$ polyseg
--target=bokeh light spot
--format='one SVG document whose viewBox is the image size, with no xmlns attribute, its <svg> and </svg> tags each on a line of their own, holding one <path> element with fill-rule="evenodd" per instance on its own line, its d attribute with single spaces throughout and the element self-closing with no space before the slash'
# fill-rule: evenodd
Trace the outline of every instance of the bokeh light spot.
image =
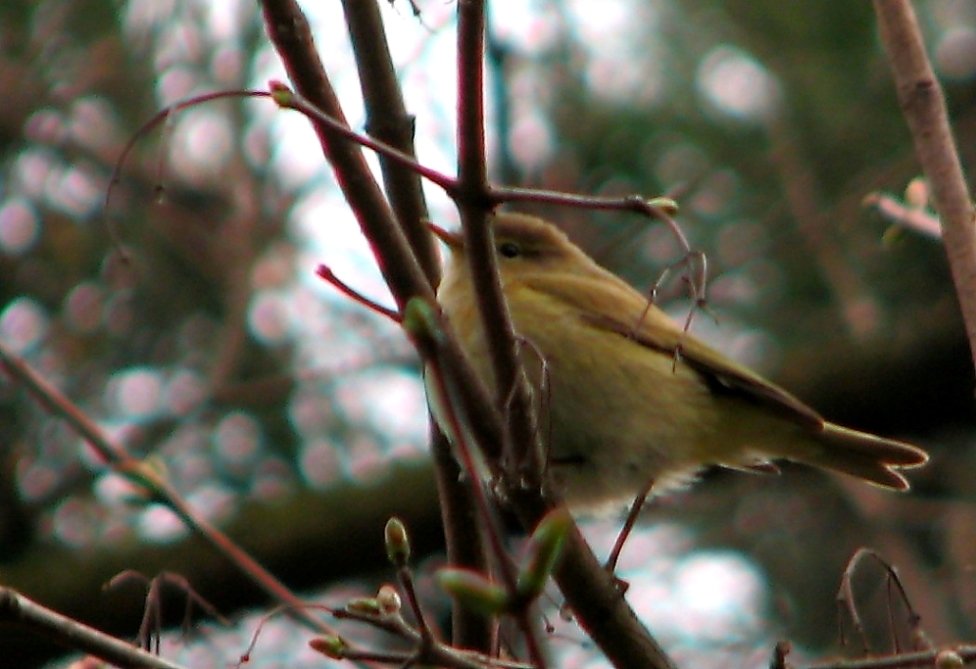
<svg viewBox="0 0 976 669">
<path fill-rule="evenodd" d="M 12 255 L 20 255 L 30 250 L 39 238 L 40 232 L 40 225 L 37 214 L 27 201 L 16 198 L 8 201 L 0 208 L 0 251 Z"/>
<path fill-rule="evenodd" d="M 99 511 L 96 505 L 88 504 L 74 497 L 65 501 L 55 510 L 53 519 L 54 533 L 57 538 L 67 544 L 78 547 L 91 545 L 98 535 L 100 522 L 98 517 Z"/>
<path fill-rule="evenodd" d="M 265 290 L 257 293 L 250 306 L 248 313 L 248 321 L 250 329 L 256 338 L 268 344 L 280 343 L 287 339 L 292 330 L 292 321 L 289 296 L 280 291 Z"/>
<path fill-rule="evenodd" d="M 946 31 L 936 46 L 934 59 L 938 70 L 947 79 L 959 81 L 965 81 L 976 77 L 976 30 L 968 26 L 959 26 Z"/>
<path fill-rule="evenodd" d="M 94 485 L 94 493 L 103 504 L 118 505 L 129 504 L 146 497 L 147 491 L 123 476 L 112 471 L 107 471 L 98 477 Z"/>
<path fill-rule="evenodd" d="M 330 429 L 330 425 L 335 419 L 329 403 L 311 384 L 303 383 L 291 396 L 288 406 L 288 413 L 292 427 L 303 437 L 311 438 L 324 433 Z"/>
<path fill-rule="evenodd" d="M 255 456 L 258 450 L 261 436 L 259 426 L 253 418 L 243 413 L 237 412 L 228 415 L 219 422 L 214 431 L 213 438 L 217 453 L 229 464 L 239 466 L 249 463 Z"/>
<path fill-rule="evenodd" d="M 0 339 L 11 352 L 21 355 L 27 352 L 43 338 L 48 330 L 49 320 L 45 312 L 37 302 L 27 297 L 21 297 L 10 302 L 0 314 Z"/>
<path fill-rule="evenodd" d="M 69 121 L 69 130 L 73 138 L 86 146 L 94 147 L 103 146 L 108 141 L 114 138 L 116 128 L 113 107 L 106 98 L 95 95 L 91 95 L 74 100 L 70 110 Z"/>
<path fill-rule="evenodd" d="M 675 573 L 675 591 L 676 601 L 681 602 L 687 624 L 695 634 L 716 641 L 727 639 L 738 631 L 757 625 L 763 590 L 763 582 L 755 567 L 740 555 L 732 552 L 715 551 L 696 553 L 680 562 Z"/>
<path fill-rule="evenodd" d="M 19 488 L 25 500 L 29 502 L 41 498 L 52 490 L 61 480 L 61 472 L 41 459 L 31 462 L 22 462 L 18 467 L 18 480 Z"/>
<path fill-rule="evenodd" d="M 177 124 L 170 153 L 174 170 L 190 179 L 214 175 L 222 168 L 229 157 L 232 144 L 232 138 L 226 121 L 219 113 L 210 111 L 204 112 L 198 110 L 189 113 Z"/>
<path fill-rule="evenodd" d="M 187 369 L 181 369 L 168 380 L 165 387 L 163 401 L 164 406 L 169 413 L 176 416 L 185 416 L 201 405 L 206 395 L 206 380 L 197 372 Z"/>
<path fill-rule="evenodd" d="M 140 420 L 152 417 L 160 408 L 162 393 L 162 380 L 158 371 L 148 367 L 136 367 L 115 374 L 110 383 L 110 396 L 113 408 L 126 419 Z"/>
<path fill-rule="evenodd" d="M 335 445 L 328 440 L 320 439 L 306 442 L 300 454 L 299 461 L 299 466 L 305 481 L 309 485 L 316 488 L 323 488 L 339 479 L 341 475 L 339 460 Z"/>
<path fill-rule="evenodd" d="M 162 505 L 154 504 L 146 508 L 140 515 L 138 521 L 138 528 L 141 535 L 148 539 L 161 543 L 171 542 L 186 536 L 189 532 L 182 520 L 168 508 Z"/>
<path fill-rule="evenodd" d="M 65 300 L 64 311 L 66 321 L 71 328 L 80 333 L 90 333 L 94 331 L 102 324 L 103 320 L 105 301 L 105 293 L 100 285 L 92 282 L 86 282 L 77 285 L 70 292 Z"/>
<path fill-rule="evenodd" d="M 252 497 L 264 500 L 271 500 L 280 498 L 295 489 L 295 477 L 289 463 L 281 458 L 271 457 L 262 459 L 257 469 L 249 492 Z"/>
<path fill-rule="evenodd" d="M 547 120 L 537 113 L 530 113 L 517 118 L 511 131 L 510 149 L 516 161 L 527 170 L 536 170 L 544 166 L 553 153 L 553 140 L 550 125 Z"/>
<path fill-rule="evenodd" d="M 380 399 L 374 404 L 375 412 L 374 422 L 380 430 L 386 433 L 398 435 L 405 439 L 416 439 L 419 443 L 424 441 L 428 426 L 426 398 L 420 379 L 416 374 L 398 372 L 390 375 L 389 379 L 384 383 L 385 391 Z"/>
<path fill-rule="evenodd" d="M 34 199 L 39 198 L 44 194 L 46 181 L 57 162 L 51 152 L 45 149 L 38 148 L 24 151 L 17 157 L 13 173 L 20 190 L 21 195 Z"/>
<path fill-rule="evenodd" d="M 739 49 L 726 45 L 715 47 L 703 60 L 697 74 L 697 86 L 709 102 L 722 113 L 741 119 L 762 120 L 770 118 L 775 111 L 780 97 L 776 80 L 758 61 Z"/>
<path fill-rule="evenodd" d="M 187 496 L 187 501 L 201 516 L 210 521 L 217 522 L 230 518 L 237 508 L 237 497 L 233 492 L 223 485 L 208 482 Z"/>
<path fill-rule="evenodd" d="M 100 205 L 106 186 L 98 180 L 95 176 L 80 169 L 70 168 L 56 173 L 59 178 L 51 180 L 48 196 L 53 204 L 67 213 L 75 217 L 79 217 L 91 214 Z"/>
</svg>

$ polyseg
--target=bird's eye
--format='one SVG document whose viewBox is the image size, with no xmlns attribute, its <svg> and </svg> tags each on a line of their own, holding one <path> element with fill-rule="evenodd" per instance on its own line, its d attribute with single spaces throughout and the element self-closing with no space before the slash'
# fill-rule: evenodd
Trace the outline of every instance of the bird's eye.
<svg viewBox="0 0 976 669">
<path fill-rule="evenodd" d="M 520 256 L 522 252 L 520 247 L 515 242 L 504 242 L 498 246 L 498 252 L 503 256 L 507 258 L 514 258 Z"/>
</svg>

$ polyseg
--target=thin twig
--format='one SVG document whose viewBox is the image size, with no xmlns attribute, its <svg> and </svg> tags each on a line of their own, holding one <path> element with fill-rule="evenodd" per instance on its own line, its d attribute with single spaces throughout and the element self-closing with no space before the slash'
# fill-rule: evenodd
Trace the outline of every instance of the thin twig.
<svg viewBox="0 0 976 669">
<path fill-rule="evenodd" d="M 541 492 L 545 479 L 540 455 L 542 451 L 528 382 L 518 356 L 515 331 L 502 290 L 494 249 L 494 238 L 486 217 L 490 205 L 486 197 L 488 190 L 484 112 L 484 69 L 486 10 L 484 0 L 462 0 L 458 5 L 457 53 L 458 115 L 458 204 L 465 237 L 465 242 L 478 302 L 478 311 L 486 337 L 496 383 L 495 392 L 498 405 L 506 407 L 506 430 L 503 443 L 503 462 L 518 465 L 518 473 L 527 473 L 526 484 Z M 529 659 L 539 669 L 547 666 L 536 627 L 532 624 L 526 608 L 514 615 L 524 638 Z M 490 545 L 496 553 L 501 581 L 508 593 L 516 593 L 516 574 L 495 532 L 489 534 Z M 522 478 L 513 471 L 503 481 L 510 483 Z M 485 526 L 492 527 L 490 515 Z"/>
<path fill-rule="evenodd" d="M 478 311 L 486 336 L 489 355 L 494 372 L 496 401 L 502 407 L 511 396 L 510 410 L 506 418 L 508 430 L 503 446 L 503 459 L 509 463 L 524 462 L 528 456 L 539 449 L 533 448 L 537 437 L 533 424 L 528 387 L 518 360 L 514 327 L 503 295 L 494 251 L 493 238 L 486 214 L 494 203 L 490 201 L 485 152 L 483 87 L 485 36 L 485 9 L 483 1 L 469 0 L 458 4 L 458 159 L 457 202 L 460 210 L 467 259 L 470 264 L 478 305 Z M 521 452 L 512 453 L 515 447 Z"/>
<path fill-rule="evenodd" d="M 420 635 L 423 644 L 430 645 L 434 640 L 433 632 L 428 624 L 416 590 L 412 572 L 406 564 L 397 569 L 397 577 L 407 597 L 407 603 L 416 620 Z"/>
<path fill-rule="evenodd" d="M 920 624 L 920 617 L 915 611 L 895 568 L 885 560 L 874 550 L 867 548 L 860 548 L 853 555 L 845 568 L 836 598 L 839 608 L 847 611 L 852 623 L 862 642 L 862 652 L 867 655 L 870 651 L 868 637 L 855 600 L 853 589 L 853 578 L 856 571 L 868 557 L 880 564 L 886 575 L 888 620 L 892 639 L 892 648 L 896 653 L 900 650 L 898 637 L 894 625 L 891 587 L 896 589 L 907 612 L 907 621 L 912 637 L 916 637 Z M 843 643 L 843 626 L 841 629 Z"/>
<path fill-rule="evenodd" d="M 342 293 L 357 303 L 362 305 L 371 311 L 387 318 L 398 324 L 402 322 L 402 317 L 399 312 L 383 306 L 359 292 L 340 279 L 328 265 L 320 264 L 316 272 L 318 276 L 333 286 Z"/>
<path fill-rule="evenodd" d="M 399 307 L 403 307 L 411 297 L 418 296 L 433 299 L 433 290 L 367 163 L 360 146 L 352 142 L 334 125 L 326 124 L 323 119 L 313 118 L 313 126 L 318 136 L 325 156 L 333 168 L 339 187 L 366 236 L 370 241 L 380 269 Z M 306 17 L 295 0 L 260 0 L 267 31 L 295 87 L 298 99 L 307 99 L 310 105 L 348 130 L 348 123 L 337 95 L 317 53 L 312 32 Z"/>
<path fill-rule="evenodd" d="M 146 588 L 146 598 L 143 617 L 137 637 L 140 644 L 147 651 L 151 650 L 150 645 L 155 640 L 155 652 L 159 654 L 159 646 L 162 633 L 162 587 L 167 584 L 174 586 L 186 596 L 186 605 L 182 625 L 184 635 L 189 634 L 194 603 L 225 626 L 230 626 L 230 621 L 220 614 L 219 610 L 196 591 L 185 577 L 176 573 L 163 571 L 151 579 L 136 570 L 127 569 L 119 573 L 102 587 L 107 590 L 129 581 L 137 581 Z"/>
<path fill-rule="evenodd" d="M 199 516 L 163 477 L 145 464 L 129 455 L 120 445 L 108 439 L 102 430 L 72 402 L 18 357 L 13 355 L 0 344 L 0 365 L 25 386 L 38 401 L 53 414 L 63 418 L 78 435 L 85 439 L 104 461 L 129 480 L 137 481 L 158 501 L 165 504 L 185 522 L 187 526 L 205 538 L 215 548 L 251 578 L 274 599 L 291 607 L 291 614 L 311 629 L 324 633 L 333 633 L 328 625 L 307 612 L 304 603 L 282 583 L 219 530 Z"/>
<path fill-rule="evenodd" d="M 433 291 L 377 186 L 358 147 L 337 139 L 362 141 L 350 136 L 339 102 L 318 57 L 307 21 L 295 0 L 261 0 L 268 30 L 297 90 L 294 101 L 309 100 L 309 109 L 320 111 L 322 116 L 313 120 L 314 125 L 348 202 L 373 247 L 381 269 L 400 308 L 411 298 L 417 296 L 433 301 Z M 486 454 L 501 443 L 502 430 L 496 411 L 453 335 L 449 333 L 432 351 L 422 352 L 422 357 L 438 356 L 452 363 L 452 373 L 459 382 L 466 413 L 486 447 Z M 410 156 L 391 147 L 385 155 L 449 190 L 456 181 L 435 172 L 415 170 L 419 164 Z"/>
<path fill-rule="evenodd" d="M 369 134 L 409 156 L 416 156 L 413 143 L 415 119 L 407 112 L 387 41 L 379 8 L 379 1 L 343 0 L 343 7 L 354 53 L 367 116 L 366 128 Z M 423 224 L 429 217 L 419 175 L 415 170 L 382 156 L 380 162 L 385 189 L 393 209 L 430 283 L 436 286 L 440 276 L 440 265 L 435 242 Z M 414 5 L 413 10 L 419 19 L 419 10 Z"/>
<path fill-rule="evenodd" d="M 431 429 L 431 444 L 446 545 L 449 564 L 482 573 L 488 570 L 484 536 L 478 519 L 477 502 L 474 498 L 472 489 L 451 449 L 448 439 L 439 429 Z M 451 614 L 452 641 L 455 646 L 489 652 L 492 647 L 494 623 L 490 618 L 454 603 Z"/>
<path fill-rule="evenodd" d="M 556 577 L 581 622 L 616 666 L 661 668 L 674 666 L 622 598 L 576 528 L 567 541 L 564 557 Z M 262 0 L 266 24 L 286 67 L 299 92 L 328 115 L 344 123 L 342 116 L 332 111 L 340 106 L 317 56 L 308 23 L 294 0 Z M 383 198 L 368 185 L 359 193 L 360 183 L 372 181 L 365 164 L 346 156 L 340 161 L 332 154 L 341 143 L 334 141 L 334 133 L 318 123 L 314 124 L 348 200 L 367 236 L 372 240 L 384 271 L 405 261 L 406 245 L 390 230 L 392 223 L 388 208 L 375 201 Z M 466 415 L 483 444 L 498 444 L 502 431 L 492 402 L 482 402 L 484 385 L 474 374 L 451 333 L 434 348 L 457 381 Z M 484 257 L 493 257 L 483 215 L 492 202 L 485 197 L 484 176 L 466 182 L 457 197 L 466 229 L 478 228 Z M 482 116 L 481 105 L 461 105 L 462 117 L 459 122 L 460 166 L 471 165 L 474 177 L 485 169 L 471 149 L 479 146 L 483 157 L 483 124 L 469 122 Z M 540 488 L 514 495 L 524 525 L 534 526 L 550 508 L 539 493 Z M 478 101 L 481 89 L 470 84 L 481 80 L 475 69 L 481 67 L 481 53 L 477 48 L 460 52 L 462 78 L 458 91 L 472 91 Z M 481 4 L 465 0 L 458 4 L 461 15 L 459 34 L 462 47 L 470 39 L 480 42 L 483 23 L 466 19 L 471 11 L 483 17 Z M 400 307 L 412 296 L 433 296 L 419 288 L 413 277 L 421 274 L 387 275 Z M 525 426 L 526 435 L 536 436 L 530 425 Z M 465 117 L 465 109 L 471 109 L 472 117 Z M 423 355 L 429 361 L 432 352 Z M 514 337 L 511 344 L 514 357 Z"/>
<path fill-rule="evenodd" d="M 612 664 L 617 668 L 676 669 L 675 665 L 663 648 L 638 619 L 621 594 L 615 581 L 595 556 L 578 528 L 574 524 L 566 541 L 555 575 L 556 580 L 577 621 L 600 648 Z M 519 495 L 513 502 L 524 526 L 535 526 L 549 509 L 537 496 Z"/>
<path fill-rule="evenodd" d="M 944 649 L 868 658 L 853 660 L 845 660 L 809 665 L 803 669 L 908 669 L 913 668 L 928 669 L 936 665 L 936 660 L 939 656 L 950 652 L 956 655 L 966 664 L 976 661 L 976 646 L 966 645 Z"/>
<path fill-rule="evenodd" d="M 144 651 L 130 644 L 42 606 L 9 588 L 0 587 L 0 622 L 25 624 L 64 645 L 92 655 L 123 669 L 185 669 L 184 667 Z"/>
<path fill-rule="evenodd" d="M 916 152 L 930 186 L 932 201 L 941 221 L 944 242 L 974 362 L 976 363 L 976 216 L 949 124 L 943 94 L 927 56 L 915 14 L 909 0 L 873 0 L 878 19 L 881 37 L 893 69 L 899 101 L 914 139 Z"/>
<path fill-rule="evenodd" d="M 281 82 L 271 80 L 270 87 L 275 101 L 282 107 L 298 111 L 314 122 L 319 123 L 338 135 L 363 147 L 371 149 L 383 158 L 400 166 L 408 168 L 443 189 L 451 196 L 457 192 L 457 180 L 422 164 L 413 156 L 385 143 L 351 129 L 343 122 L 331 116 L 299 93 L 290 89 Z"/>
<path fill-rule="evenodd" d="M 122 171 L 129 155 L 141 139 L 160 124 L 169 122 L 174 114 L 185 109 L 221 99 L 257 97 L 271 97 L 268 91 L 239 90 L 221 91 L 191 97 L 168 106 L 158 112 L 138 129 L 126 143 L 120 156 L 115 162 L 105 194 L 102 209 L 111 242 L 124 258 L 128 257 L 124 251 L 118 234 L 108 217 L 114 187 L 120 183 Z M 157 172 L 161 172 L 163 163 L 160 162 Z M 162 162 L 163 154 L 159 155 Z"/>
<path fill-rule="evenodd" d="M 539 669 L 534 665 L 495 658 L 483 653 L 462 649 L 447 645 L 432 637 L 424 638 L 422 633 L 407 623 L 399 612 L 392 613 L 362 610 L 349 606 L 334 610 L 336 619 L 355 620 L 400 638 L 415 646 L 410 651 L 396 654 L 376 654 L 372 651 L 359 651 L 345 648 L 342 653 L 343 659 L 356 659 L 394 664 L 404 667 L 418 664 L 461 669 Z"/>
<path fill-rule="evenodd" d="M 427 372 L 436 390 L 435 394 L 443 399 L 443 411 L 445 420 L 453 438 L 456 451 L 474 493 L 474 499 L 491 548 L 499 563 L 503 582 L 508 592 L 515 592 L 516 584 L 516 576 L 511 560 L 507 558 L 501 531 L 491 510 L 482 475 L 476 463 L 472 444 L 468 443 L 468 436 L 472 432 L 466 425 L 463 403 L 457 401 L 461 396 L 455 380 L 451 375 L 445 374 L 441 365 L 435 361 L 429 365 Z"/>
<path fill-rule="evenodd" d="M 672 233 L 685 253 L 690 253 L 692 249 L 682 230 L 670 216 L 676 211 L 676 205 L 670 197 L 648 199 L 638 195 L 610 196 L 585 195 L 549 190 L 513 187 L 492 186 L 488 193 L 489 200 L 495 205 L 510 202 L 530 202 L 544 204 L 554 204 L 579 208 L 614 211 L 625 211 L 638 213 L 653 219 L 658 219 L 667 223 Z"/>
<path fill-rule="evenodd" d="M 400 308 L 415 296 L 434 302 L 434 294 L 380 190 L 359 148 L 347 140 L 363 141 L 351 136 L 340 103 L 318 56 L 307 19 L 295 0 L 261 0 L 267 30 L 296 88 L 295 101 L 307 100 L 311 109 L 319 110 L 323 116 L 313 119 L 313 124 L 348 203 L 373 247 L 380 268 Z M 501 443 L 501 429 L 496 413 L 484 390 L 484 385 L 474 372 L 449 329 L 448 334 L 438 345 L 438 354 L 451 363 L 453 374 L 457 377 L 468 415 L 488 449 Z M 450 187 L 455 181 L 428 172 L 422 176 L 440 180 L 442 187 Z M 406 165 L 417 162 L 389 146 L 388 156 L 400 155 Z"/>
</svg>

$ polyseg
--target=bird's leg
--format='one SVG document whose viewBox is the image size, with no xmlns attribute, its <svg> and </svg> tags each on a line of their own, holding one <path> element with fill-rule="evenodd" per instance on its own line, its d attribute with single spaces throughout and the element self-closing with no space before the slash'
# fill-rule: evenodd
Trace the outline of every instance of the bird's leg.
<svg viewBox="0 0 976 669">
<path fill-rule="evenodd" d="M 651 479 L 636 497 L 632 503 L 625 520 L 604 567 L 614 578 L 623 594 L 629 586 L 627 582 L 616 577 L 614 573 L 624 545 L 632 530 L 643 507 L 653 488 L 655 480 Z"/>
</svg>

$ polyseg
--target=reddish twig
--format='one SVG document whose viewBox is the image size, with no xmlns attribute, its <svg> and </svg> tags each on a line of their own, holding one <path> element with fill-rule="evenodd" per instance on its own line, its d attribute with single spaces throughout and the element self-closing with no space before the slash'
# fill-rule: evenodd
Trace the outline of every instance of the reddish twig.
<svg viewBox="0 0 976 669">
<path fill-rule="evenodd" d="M 344 282 L 335 274 L 331 268 L 324 264 L 320 264 L 316 272 L 318 276 L 333 286 L 342 293 L 357 303 L 361 304 L 371 311 L 387 318 L 399 324 L 403 321 L 400 313 L 396 311 L 383 306 L 359 292 Z"/>
<path fill-rule="evenodd" d="M 23 360 L 9 353 L 0 344 L 0 365 L 25 386 L 38 401 L 53 414 L 62 417 L 74 431 L 85 440 L 106 463 L 127 479 L 149 492 L 153 499 L 165 504 L 191 528 L 251 578 L 273 598 L 290 606 L 295 617 L 313 630 L 331 633 L 331 629 L 321 620 L 307 613 L 303 602 L 282 583 L 225 535 L 195 512 L 161 474 L 145 463 L 130 456 L 121 446 L 107 438 L 103 431 L 73 403 L 26 364 Z"/>
<path fill-rule="evenodd" d="M 123 258 L 128 258 L 127 254 L 123 251 L 121 241 L 115 229 L 107 218 L 110 209 L 111 197 L 115 186 L 120 183 L 122 171 L 129 155 L 141 139 L 162 123 L 168 123 L 175 114 L 186 109 L 222 99 L 262 97 L 272 97 L 268 91 L 246 90 L 232 90 L 230 91 L 220 91 L 194 96 L 165 107 L 142 125 L 130 138 L 126 143 L 113 168 L 103 202 L 103 211 L 106 217 L 106 227 L 113 245 L 122 253 Z M 161 153 L 157 169 L 160 179 L 163 169 L 163 154 Z"/>
<path fill-rule="evenodd" d="M 434 169 L 427 167 L 408 154 L 381 141 L 355 131 L 348 127 L 345 122 L 333 117 L 300 94 L 279 81 L 272 80 L 269 85 L 273 99 L 280 107 L 298 111 L 311 120 L 324 126 L 334 133 L 363 147 L 368 148 L 394 163 L 412 170 L 424 178 L 445 190 L 450 195 L 457 194 L 457 180 Z"/>
<path fill-rule="evenodd" d="M 415 296 L 433 297 L 433 289 L 418 262 L 416 256 L 374 177 L 358 144 L 351 142 L 339 128 L 349 126 L 338 97 L 316 51 L 314 37 L 306 17 L 295 0 L 260 0 L 267 32 L 281 58 L 296 91 L 289 96 L 282 96 L 288 89 L 282 86 L 275 91 L 276 96 L 297 100 L 296 94 L 336 123 L 331 125 L 318 118 L 311 119 L 326 158 L 333 168 L 339 187 L 365 235 L 370 241 L 380 269 L 399 307 Z"/>
</svg>

